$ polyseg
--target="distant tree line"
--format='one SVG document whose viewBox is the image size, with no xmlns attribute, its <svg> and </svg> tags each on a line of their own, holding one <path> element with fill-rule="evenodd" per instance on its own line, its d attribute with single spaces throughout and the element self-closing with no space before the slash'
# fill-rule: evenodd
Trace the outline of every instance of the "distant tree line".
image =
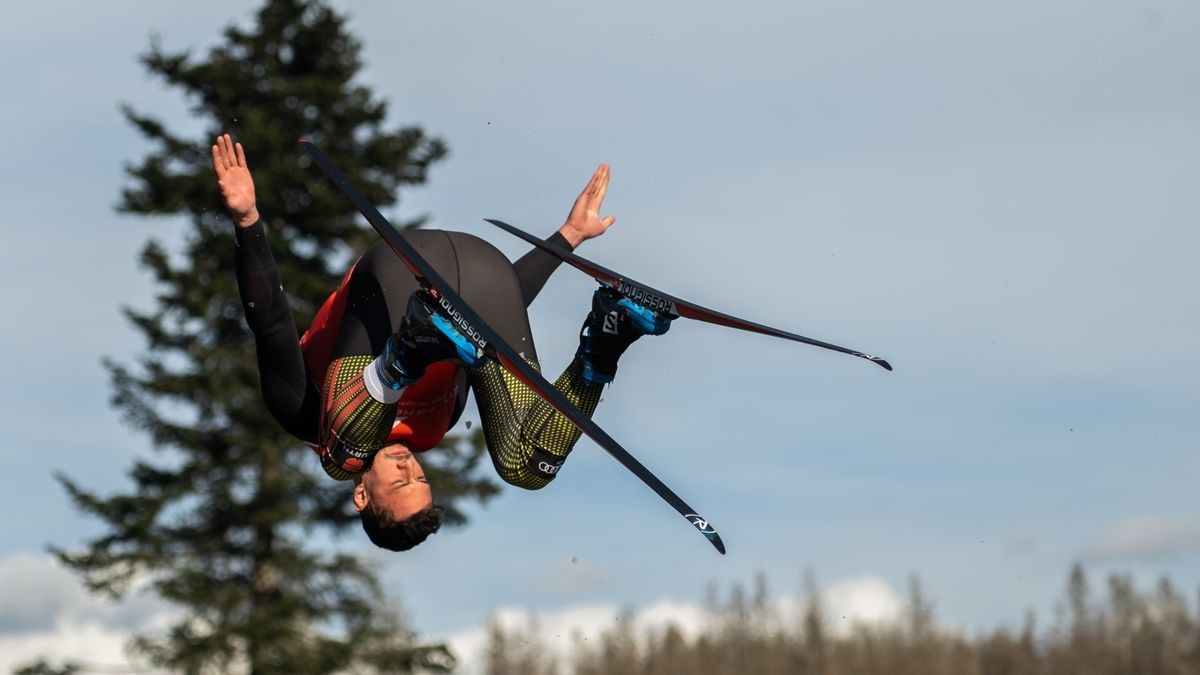
<svg viewBox="0 0 1200 675">
<path fill-rule="evenodd" d="M 598 638 L 575 636 L 570 653 L 560 662 L 536 636 L 536 627 L 506 629 L 494 621 L 489 627 L 485 672 L 489 675 L 654 675 L 664 673 L 731 675 L 1200 675 L 1200 597 L 1191 605 L 1166 577 L 1151 590 L 1139 591 L 1128 574 L 1109 575 L 1105 593 L 1092 592 L 1080 564 L 1071 570 L 1063 600 L 1059 603 L 1053 621 L 1040 626 L 1031 610 L 1018 630 L 1004 627 L 971 636 L 936 625 L 933 608 L 915 577 L 911 580 L 905 611 L 899 620 L 884 624 L 860 624 L 848 631 L 833 631 L 810 576 L 808 596 L 798 616 L 779 616 L 766 602 L 765 581 L 758 579 L 752 592 L 735 585 L 725 599 L 713 598 L 708 602 L 712 621 L 690 639 L 674 624 L 636 635 L 631 620 L 622 620 Z"/>
<path fill-rule="evenodd" d="M 570 653 L 563 657 L 539 639 L 536 625 L 508 629 L 495 620 L 489 625 L 483 671 L 489 675 L 654 675 L 670 673 L 716 675 L 1200 675 L 1200 595 L 1191 604 L 1166 577 L 1149 590 L 1138 590 L 1129 574 L 1111 574 L 1102 593 L 1092 590 L 1081 566 L 1077 564 L 1070 571 L 1063 599 L 1057 604 L 1053 620 L 1042 626 L 1030 611 L 1019 629 L 1004 627 L 972 635 L 937 625 L 933 607 L 916 576 L 911 580 L 903 613 L 893 622 L 855 625 L 851 630 L 834 630 L 812 576 L 808 575 L 806 601 L 794 615 L 784 616 L 770 607 L 765 579 L 757 577 L 750 591 L 736 584 L 723 599 L 714 588 L 707 599 L 710 621 L 689 638 L 679 626 L 667 625 L 636 634 L 631 616 L 625 616 L 599 637 L 573 636 Z M 95 672 L 133 672 L 117 668 L 100 668 L 69 662 L 55 668 L 43 660 L 12 671 L 20 675 L 78 675 Z M 444 669 L 439 665 L 409 661 L 390 664 L 395 672 L 436 672 Z M 357 668 L 328 670 L 317 665 L 296 672 L 362 672 Z"/>
</svg>

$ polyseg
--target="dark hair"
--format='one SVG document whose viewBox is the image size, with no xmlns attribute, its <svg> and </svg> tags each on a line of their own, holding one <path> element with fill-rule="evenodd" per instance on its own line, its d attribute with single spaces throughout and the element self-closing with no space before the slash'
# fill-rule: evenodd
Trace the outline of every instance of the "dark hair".
<svg viewBox="0 0 1200 675">
<path fill-rule="evenodd" d="M 362 527 L 372 542 L 378 547 L 394 551 L 406 551 L 420 544 L 430 535 L 440 528 L 445 507 L 435 504 L 416 513 L 404 520 L 395 520 L 389 512 L 369 506 L 360 513 Z"/>
</svg>

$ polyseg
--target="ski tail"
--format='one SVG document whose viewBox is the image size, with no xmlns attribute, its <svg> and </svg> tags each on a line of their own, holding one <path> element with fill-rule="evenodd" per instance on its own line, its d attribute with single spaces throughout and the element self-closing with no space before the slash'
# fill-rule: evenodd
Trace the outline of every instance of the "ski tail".
<svg viewBox="0 0 1200 675">
<path fill-rule="evenodd" d="M 666 313 L 673 317 L 682 317 L 797 342 L 861 358 L 873 362 L 889 371 L 893 370 L 892 366 L 883 358 L 753 322 L 714 310 L 663 292 L 631 279 L 560 247 L 549 243 L 499 220 L 484 219 L 488 222 L 559 258 L 639 304 L 661 313 Z"/>
</svg>

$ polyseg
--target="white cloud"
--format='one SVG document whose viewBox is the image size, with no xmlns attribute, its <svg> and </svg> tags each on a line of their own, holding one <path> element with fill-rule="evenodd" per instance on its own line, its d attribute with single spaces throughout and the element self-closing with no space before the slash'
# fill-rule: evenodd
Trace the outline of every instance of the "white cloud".
<svg viewBox="0 0 1200 675">
<path fill-rule="evenodd" d="M 692 640 L 700 635 L 706 623 L 712 620 L 711 613 L 698 605 L 673 601 L 669 599 L 661 599 L 639 610 L 634 618 L 634 633 L 639 635 L 652 631 L 661 630 L 673 625 L 685 639 Z"/>
<path fill-rule="evenodd" d="M 1126 519 L 1115 523 L 1099 535 L 1087 549 L 1089 554 L 1101 557 L 1153 558 L 1170 556 L 1200 551 L 1200 526 L 1194 522 L 1185 522 L 1163 518 L 1144 517 Z"/>
<path fill-rule="evenodd" d="M 903 602 L 899 595 L 879 577 L 864 577 L 836 583 L 822 593 L 828 617 L 836 633 L 848 633 L 858 625 L 880 625 L 889 623 L 898 619 L 901 613 Z"/>
<path fill-rule="evenodd" d="M 496 610 L 490 619 L 507 633 L 528 639 L 527 647 L 541 650 L 543 656 L 565 664 L 580 641 L 595 642 L 625 619 L 632 622 L 632 635 L 641 637 L 653 635 L 673 625 L 688 641 L 695 639 L 720 618 L 707 608 L 697 604 L 662 598 L 631 612 L 624 612 L 614 604 L 596 604 L 578 605 L 550 611 L 530 611 L 522 608 L 508 607 Z M 880 577 L 869 576 L 840 581 L 821 590 L 820 595 L 827 624 L 834 635 L 845 635 L 859 625 L 877 626 L 896 621 L 901 615 L 903 599 Z M 483 672 L 488 642 L 488 627 L 475 626 L 442 637 L 450 646 L 459 661 L 460 672 L 468 675 Z M 791 595 L 778 597 L 770 604 L 768 620 L 777 625 L 796 626 L 805 605 L 805 599 Z"/>
<path fill-rule="evenodd" d="M 117 672 L 126 666 L 131 672 L 149 672 L 144 664 L 130 660 L 123 649 L 130 636 L 127 632 L 97 622 L 79 623 L 63 620 L 50 629 L 23 635 L 10 635 L 0 636 L 0 672 L 10 672 L 18 667 L 43 658 L 55 667 L 67 662 L 93 667 L 97 670 Z"/>
<path fill-rule="evenodd" d="M 0 561 L 0 605 L 4 610 L 0 617 L 0 672 L 10 672 L 14 667 L 43 658 L 56 665 L 68 661 L 106 668 L 137 665 L 140 673 L 145 664 L 133 664 L 124 651 L 124 646 L 133 632 L 158 630 L 166 626 L 172 614 L 166 605 L 147 596 L 135 594 L 125 601 L 116 602 L 90 596 L 72 573 L 50 556 L 21 550 Z"/>
<path fill-rule="evenodd" d="M 562 658 L 570 653 L 574 641 L 578 638 L 592 638 L 600 636 L 604 631 L 613 627 L 622 614 L 615 604 L 589 604 L 569 607 L 558 611 L 533 612 L 520 608 L 511 607 L 496 609 L 490 620 L 506 632 L 532 636 L 537 644 L 554 658 Z M 488 626 L 475 626 L 444 637 L 458 659 L 460 672 L 467 674 L 483 672 L 488 641 Z"/>
<path fill-rule="evenodd" d="M 26 552 L 19 552 L 0 561 L 0 605 L 5 608 L 0 617 L 0 634 L 51 628 L 57 618 L 78 604 L 76 588 L 72 588 L 74 580 L 68 572 L 47 556 Z"/>
<path fill-rule="evenodd" d="M 840 581 L 829 585 L 820 591 L 820 601 L 826 625 L 834 636 L 846 636 L 858 627 L 886 625 L 900 619 L 904 600 L 881 578 L 874 576 L 865 576 Z M 794 625 L 805 609 L 808 599 L 795 596 L 785 596 L 776 601 L 775 605 L 779 618 Z"/>
</svg>

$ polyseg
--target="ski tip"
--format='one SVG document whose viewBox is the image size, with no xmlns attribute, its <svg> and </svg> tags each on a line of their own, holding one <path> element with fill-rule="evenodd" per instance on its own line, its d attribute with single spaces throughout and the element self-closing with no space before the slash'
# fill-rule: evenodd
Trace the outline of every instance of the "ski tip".
<svg viewBox="0 0 1200 675">
<path fill-rule="evenodd" d="M 719 535 L 709 522 L 708 520 L 698 514 L 692 513 L 684 515 L 687 519 L 700 533 L 704 535 L 717 550 L 723 555 L 727 552 Z"/>
<path fill-rule="evenodd" d="M 854 355 L 865 359 L 877 364 L 888 371 L 892 371 L 893 369 L 891 365 L 883 358 L 859 352 L 850 352 Z"/>
<path fill-rule="evenodd" d="M 717 533 L 713 532 L 712 536 L 708 538 L 712 544 L 721 555 L 726 555 L 726 549 L 720 537 Z"/>
</svg>

